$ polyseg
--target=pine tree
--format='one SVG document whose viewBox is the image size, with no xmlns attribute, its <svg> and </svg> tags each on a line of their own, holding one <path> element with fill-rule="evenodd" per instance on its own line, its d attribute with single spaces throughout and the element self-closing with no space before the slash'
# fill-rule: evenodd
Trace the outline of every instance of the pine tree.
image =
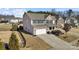
<svg viewBox="0 0 79 59">
<path fill-rule="evenodd" d="M 19 43 L 17 38 L 15 34 L 16 33 L 12 33 L 10 38 L 9 41 L 9 48 L 12 50 L 18 50 L 19 48 Z"/>
</svg>

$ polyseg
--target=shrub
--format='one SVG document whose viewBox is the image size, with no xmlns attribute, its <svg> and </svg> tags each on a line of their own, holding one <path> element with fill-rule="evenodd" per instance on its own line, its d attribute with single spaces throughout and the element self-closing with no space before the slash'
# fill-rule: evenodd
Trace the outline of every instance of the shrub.
<svg viewBox="0 0 79 59">
<path fill-rule="evenodd" d="M 19 48 L 19 43 L 17 38 L 15 34 L 16 33 L 12 33 L 10 38 L 9 41 L 9 48 L 12 50 L 18 50 Z"/>
<path fill-rule="evenodd" d="M 49 30 L 47 33 L 48 34 L 50 34 Z"/>
<path fill-rule="evenodd" d="M 6 50 L 10 50 L 8 43 L 4 43 L 5 48 Z"/>
<path fill-rule="evenodd" d="M 23 30 L 23 26 L 19 26 L 19 30 Z"/>
<path fill-rule="evenodd" d="M 64 34 L 59 30 L 55 30 L 51 32 L 53 34 L 57 36 L 61 35 L 59 34 Z"/>
</svg>

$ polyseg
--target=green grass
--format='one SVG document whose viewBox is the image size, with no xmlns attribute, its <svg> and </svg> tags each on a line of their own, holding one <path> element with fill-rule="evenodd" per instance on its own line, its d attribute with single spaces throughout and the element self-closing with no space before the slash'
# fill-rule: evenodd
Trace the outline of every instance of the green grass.
<svg viewBox="0 0 79 59">
<path fill-rule="evenodd" d="M 3 42 L 0 42 L 0 50 L 4 50 L 4 47 Z"/>
</svg>

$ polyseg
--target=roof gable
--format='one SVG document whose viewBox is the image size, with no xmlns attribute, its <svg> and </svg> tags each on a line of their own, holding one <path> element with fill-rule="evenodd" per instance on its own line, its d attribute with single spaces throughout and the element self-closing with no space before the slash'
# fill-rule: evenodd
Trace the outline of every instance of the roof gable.
<svg viewBox="0 0 79 59">
<path fill-rule="evenodd" d="M 50 15 L 45 19 L 48 20 L 56 20 L 56 17 L 54 16 Z"/>
</svg>

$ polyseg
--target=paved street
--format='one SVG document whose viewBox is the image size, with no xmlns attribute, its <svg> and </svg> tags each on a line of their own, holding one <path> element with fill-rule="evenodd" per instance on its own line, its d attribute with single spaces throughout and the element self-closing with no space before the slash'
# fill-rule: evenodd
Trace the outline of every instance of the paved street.
<svg viewBox="0 0 79 59">
<path fill-rule="evenodd" d="M 72 46 L 68 43 L 62 40 L 55 36 L 51 34 L 45 34 L 37 36 L 46 42 L 53 47 L 55 48 L 53 49 L 60 50 L 72 50 L 76 49 L 76 48 Z"/>
</svg>

